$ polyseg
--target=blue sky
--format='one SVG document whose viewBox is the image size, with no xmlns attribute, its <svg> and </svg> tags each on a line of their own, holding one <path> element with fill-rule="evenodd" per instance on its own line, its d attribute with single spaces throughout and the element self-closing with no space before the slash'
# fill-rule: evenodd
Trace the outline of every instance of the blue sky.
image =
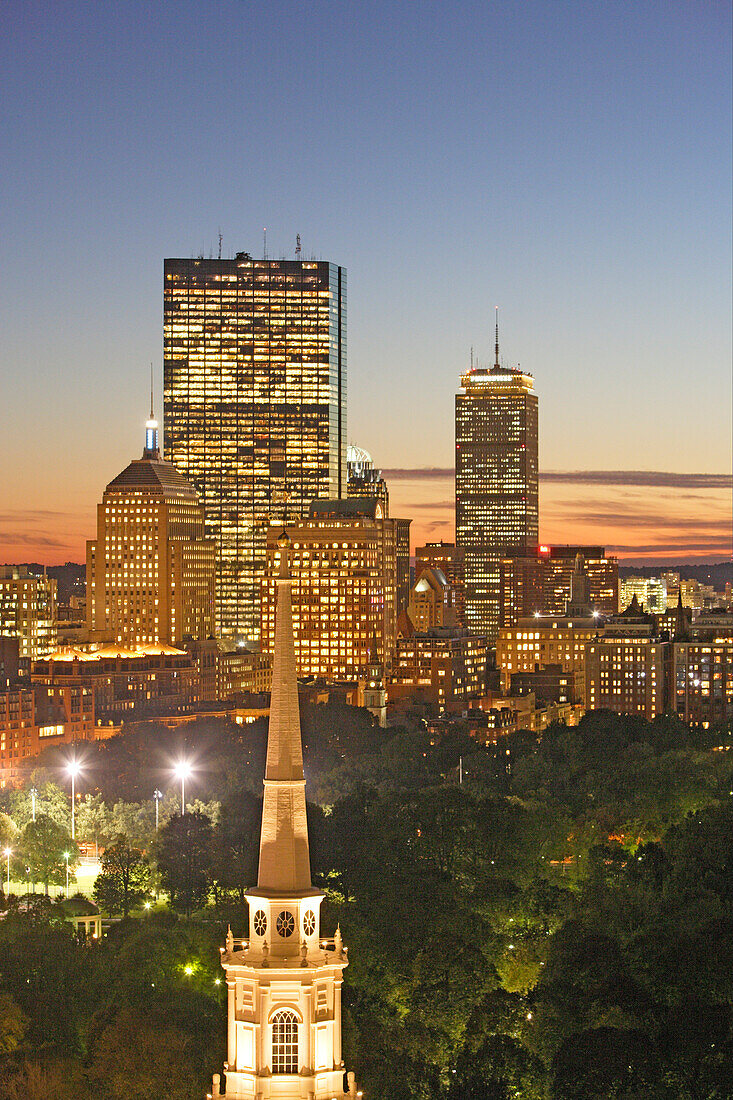
<svg viewBox="0 0 733 1100">
<path fill-rule="evenodd" d="M 139 450 L 150 359 L 160 377 L 162 260 L 165 255 L 215 254 L 221 229 L 224 252 L 261 251 L 265 225 L 270 255 L 292 255 L 297 232 L 306 253 L 342 262 L 349 271 L 349 434 L 387 468 L 451 467 L 453 451 L 453 398 L 472 345 L 483 359 L 490 355 L 494 304 L 501 305 L 502 353 L 534 374 L 540 398 L 541 466 L 547 470 L 639 470 L 730 474 L 731 450 L 730 300 L 731 12 L 729 3 L 522 2 L 442 3 L 46 2 L 7 0 L 0 9 L 0 224 L 4 262 L 0 269 L 0 389 L 5 530 L 63 557 L 88 536 L 103 485 Z M 449 488 L 416 477 L 393 486 L 403 510 L 444 505 Z M 693 503 L 686 528 L 711 505 L 725 542 L 726 494 Z M 553 513 L 556 488 L 545 489 L 549 532 L 575 522 L 572 510 Z M 662 520 L 675 501 L 654 497 Z"/>
</svg>

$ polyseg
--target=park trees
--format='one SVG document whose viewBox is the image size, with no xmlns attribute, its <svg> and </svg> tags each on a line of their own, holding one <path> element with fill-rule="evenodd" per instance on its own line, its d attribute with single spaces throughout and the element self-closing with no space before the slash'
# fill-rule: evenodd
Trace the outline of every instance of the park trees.
<svg viewBox="0 0 733 1100">
<path fill-rule="evenodd" d="M 212 850 L 213 826 L 210 819 L 202 813 L 188 813 L 172 818 L 160 832 L 155 847 L 155 856 L 163 887 L 169 893 L 172 906 L 187 915 L 205 903 L 209 891 Z"/>
<path fill-rule="evenodd" d="M 147 894 L 150 875 L 148 863 L 142 852 L 131 846 L 125 834 L 118 834 L 114 841 L 107 846 L 101 858 L 101 871 L 94 884 L 94 898 L 99 906 L 111 914 L 120 913 L 126 918 L 129 914 L 131 909 L 140 903 Z"/>
</svg>

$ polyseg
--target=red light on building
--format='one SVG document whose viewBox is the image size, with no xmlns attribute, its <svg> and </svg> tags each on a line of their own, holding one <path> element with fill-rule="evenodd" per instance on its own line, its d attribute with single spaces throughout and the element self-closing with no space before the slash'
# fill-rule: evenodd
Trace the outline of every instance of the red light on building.
<svg viewBox="0 0 733 1100">
<path fill-rule="evenodd" d="M 538 549 L 539 554 L 545 556 L 549 556 L 550 552 L 550 547 L 547 545 L 540 545 Z"/>
</svg>

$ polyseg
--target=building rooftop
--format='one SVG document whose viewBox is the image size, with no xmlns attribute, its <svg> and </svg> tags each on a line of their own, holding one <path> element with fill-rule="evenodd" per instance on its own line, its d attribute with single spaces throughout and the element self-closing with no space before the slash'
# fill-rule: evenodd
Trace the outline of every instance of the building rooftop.
<svg viewBox="0 0 733 1100">
<path fill-rule="evenodd" d="M 133 461 L 107 485 L 106 492 L 142 491 L 147 494 L 165 498 L 171 496 L 188 499 L 198 504 L 198 495 L 193 487 L 171 463 L 159 458 L 144 458 Z"/>
<path fill-rule="evenodd" d="M 360 518 L 379 519 L 383 518 L 381 502 L 375 497 L 356 497 L 331 500 L 319 499 L 312 501 L 309 507 L 309 518 Z"/>
</svg>

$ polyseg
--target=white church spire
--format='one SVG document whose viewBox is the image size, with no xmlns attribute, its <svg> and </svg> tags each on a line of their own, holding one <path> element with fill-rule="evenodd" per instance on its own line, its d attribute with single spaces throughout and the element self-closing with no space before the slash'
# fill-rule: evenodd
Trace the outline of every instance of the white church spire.
<svg viewBox="0 0 733 1100">
<path fill-rule="evenodd" d="M 258 890 L 271 894 L 293 894 L 311 890 L 311 880 L 301 736 L 291 601 L 291 582 L 288 559 L 290 540 L 284 530 L 278 542 L 281 558 L 278 580 L 271 697 L 258 880 Z"/>
</svg>

